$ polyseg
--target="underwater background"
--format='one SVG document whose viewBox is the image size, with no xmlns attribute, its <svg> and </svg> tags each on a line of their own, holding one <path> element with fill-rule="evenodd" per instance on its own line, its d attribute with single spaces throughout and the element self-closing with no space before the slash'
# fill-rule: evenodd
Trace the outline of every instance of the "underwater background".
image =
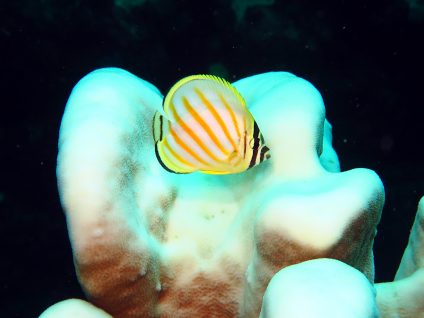
<svg viewBox="0 0 424 318">
<path fill-rule="evenodd" d="M 123 68 L 154 84 L 164 93 L 173 83 L 187 75 L 205 73 L 219 75 L 231 81 L 262 72 L 282 70 L 291 72 L 310 81 L 322 94 L 326 107 L 327 117 L 333 126 L 333 142 L 340 159 L 342 171 L 362 166 L 375 170 L 383 181 L 386 191 L 386 202 L 374 247 L 377 282 L 392 280 L 407 242 L 419 198 L 424 194 L 424 79 L 424 0 L 331 1 L 223 0 L 218 1 L 124 0 L 91 1 L 75 0 L 17 0 L 0 2 L 0 76 L 1 82 L 0 145 L 1 165 L 0 188 L 0 317 L 36 317 L 50 305 L 65 298 L 84 297 L 75 275 L 65 219 L 58 197 L 55 174 L 58 132 L 63 110 L 72 88 L 80 78 L 96 68 L 112 66 Z"/>
</svg>

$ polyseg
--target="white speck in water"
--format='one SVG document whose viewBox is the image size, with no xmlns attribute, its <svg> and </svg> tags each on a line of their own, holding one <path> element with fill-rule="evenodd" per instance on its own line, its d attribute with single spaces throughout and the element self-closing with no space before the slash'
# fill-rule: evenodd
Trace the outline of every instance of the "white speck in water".
<svg viewBox="0 0 424 318">
<path fill-rule="evenodd" d="M 159 291 L 157 292 L 161 291 L 162 287 L 161 288 L 161 283 L 158 281 L 156 285 L 156 291 Z"/>
</svg>

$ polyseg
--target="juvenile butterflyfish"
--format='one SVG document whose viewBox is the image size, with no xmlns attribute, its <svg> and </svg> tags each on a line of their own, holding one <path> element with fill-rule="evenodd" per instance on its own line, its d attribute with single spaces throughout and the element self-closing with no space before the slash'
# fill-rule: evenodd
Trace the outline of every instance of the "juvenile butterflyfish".
<svg viewBox="0 0 424 318">
<path fill-rule="evenodd" d="M 270 157 L 269 149 L 265 144 L 264 139 L 255 120 L 247 108 L 244 100 L 238 91 L 230 83 L 223 79 L 212 75 L 195 75 L 180 79 L 170 90 L 163 101 L 163 113 L 156 112 L 153 119 L 153 133 L 156 156 L 163 168 L 170 172 L 177 173 L 189 173 L 198 171 L 208 174 L 229 174 L 242 172 L 257 165 Z"/>
</svg>

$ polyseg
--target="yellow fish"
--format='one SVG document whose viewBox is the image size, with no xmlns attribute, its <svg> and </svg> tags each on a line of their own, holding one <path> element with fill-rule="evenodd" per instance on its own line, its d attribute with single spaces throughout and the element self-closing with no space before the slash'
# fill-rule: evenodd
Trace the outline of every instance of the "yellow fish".
<svg viewBox="0 0 424 318">
<path fill-rule="evenodd" d="M 230 83 L 223 79 L 212 75 L 194 75 L 182 79 L 173 86 L 165 97 L 163 105 L 164 116 L 156 112 L 153 119 L 153 135 L 155 143 L 155 150 L 158 161 L 167 171 L 175 173 L 189 173 L 197 171 L 209 174 L 228 174 L 242 172 L 262 162 L 270 157 L 269 149 L 265 144 L 264 139 L 252 115 L 248 110 L 244 100 L 240 94 Z"/>
</svg>

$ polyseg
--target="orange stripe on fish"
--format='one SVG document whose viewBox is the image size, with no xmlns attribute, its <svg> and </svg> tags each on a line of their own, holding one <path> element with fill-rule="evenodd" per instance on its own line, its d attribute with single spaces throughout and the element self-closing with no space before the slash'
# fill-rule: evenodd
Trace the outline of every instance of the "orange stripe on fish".
<svg viewBox="0 0 424 318">
<path fill-rule="evenodd" d="M 235 114 L 234 113 L 230 106 L 227 102 L 222 95 L 223 94 L 218 94 L 219 97 L 221 102 L 222 102 L 225 107 L 230 115 L 231 119 L 232 119 L 232 123 L 234 126 L 237 134 L 238 140 L 240 139 L 241 135 L 240 129 L 239 129 Z"/>
<path fill-rule="evenodd" d="M 173 115 L 176 121 L 187 134 L 194 140 L 207 155 L 211 158 L 216 161 L 220 161 L 219 160 L 205 145 L 202 141 L 190 127 L 181 119 L 176 111 L 174 106 L 170 106 L 173 113 Z"/>
<path fill-rule="evenodd" d="M 211 104 L 211 103 L 204 95 L 200 90 L 196 88 L 195 91 L 201 100 L 206 106 L 211 113 L 222 129 L 225 135 L 230 142 L 234 150 L 238 149 L 237 148 L 236 145 L 234 141 L 231 137 L 227 127 L 223 120 L 216 110 L 214 105 Z M 229 152 L 225 152 L 226 155 Z"/>
<path fill-rule="evenodd" d="M 173 137 L 176 143 L 185 151 L 198 161 L 206 166 L 209 164 L 203 160 L 188 146 L 182 141 L 172 128 L 170 130 L 170 133 Z M 187 165 L 193 166 L 193 163 L 188 163 L 186 160 Z"/>
<path fill-rule="evenodd" d="M 191 164 L 190 163 L 186 161 L 174 151 L 167 140 L 164 140 L 163 144 L 164 148 L 166 148 L 171 154 L 175 159 L 181 163 L 185 164 L 183 165 L 191 166 Z M 178 166 L 177 164 L 173 163 L 174 165 Z M 178 167 L 181 168 L 183 167 Z"/>
<path fill-rule="evenodd" d="M 188 111 L 198 123 L 206 132 L 218 148 L 223 154 L 228 155 L 229 153 L 223 146 L 209 126 L 202 118 L 194 109 L 186 98 L 184 96 L 182 100 L 184 105 Z"/>
</svg>

